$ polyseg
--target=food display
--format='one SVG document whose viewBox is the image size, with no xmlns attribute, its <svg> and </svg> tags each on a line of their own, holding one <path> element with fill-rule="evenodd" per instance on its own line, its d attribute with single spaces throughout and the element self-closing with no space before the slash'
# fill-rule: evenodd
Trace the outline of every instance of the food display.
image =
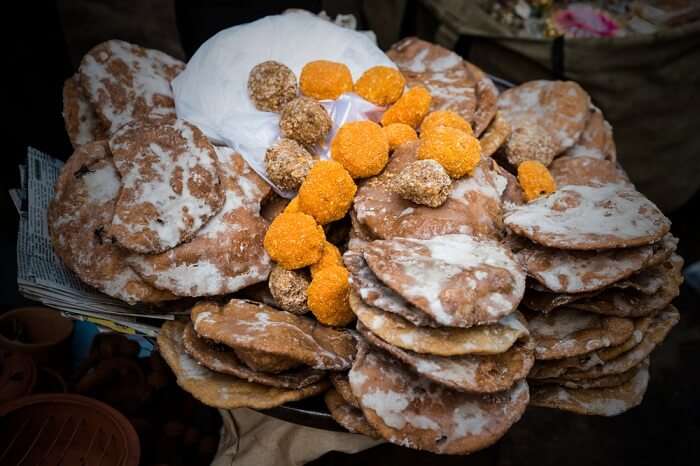
<svg viewBox="0 0 700 466">
<path fill-rule="evenodd" d="M 667 217 L 632 184 L 616 161 L 612 129 L 584 89 L 574 82 L 534 81 L 500 92 L 484 72 L 451 51 L 411 37 L 394 45 L 384 58 L 363 69 L 319 55 L 300 65 L 262 52 L 235 89 L 261 117 L 275 122 L 276 138 L 264 148 L 264 162 L 247 144 L 229 148 L 204 125 L 184 120 L 170 83 L 186 66 L 162 54 L 113 40 L 93 48 L 65 86 L 64 117 L 75 151 L 63 169 L 48 215 L 54 250 L 84 282 L 121 301 L 164 306 L 186 298 L 192 311 L 188 319 L 165 322 L 158 338 L 159 349 L 183 388 L 211 407 L 265 409 L 320 394 L 333 417 L 346 430 L 437 454 L 469 454 L 497 442 L 531 405 L 593 415 L 614 416 L 640 404 L 649 383 L 649 356 L 680 318 L 671 301 L 678 295 L 682 265 Z M 334 100 L 374 109 L 340 120 Z M 260 285 L 270 292 L 257 299 Z"/>
</svg>

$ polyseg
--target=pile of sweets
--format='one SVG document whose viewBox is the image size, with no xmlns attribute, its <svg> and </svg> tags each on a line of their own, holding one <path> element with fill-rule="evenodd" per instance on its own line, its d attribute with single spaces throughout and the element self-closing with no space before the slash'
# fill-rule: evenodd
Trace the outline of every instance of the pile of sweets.
<svg viewBox="0 0 700 466">
<path fill-rule="evenodd" d="M 159 348 L 183 388 L 208 405 L 223 408 L 249 407 L 263 409 L 322 394 L 333 417 L 348 430 L 435 453 L 468 454 L 498 441 L 532 404 L 607 417 L 640 404 L 649 380 L 649 355 L 680 317 L 670 302 L 678 293 L 681 265 L 668 219 L 632 185 L 616 162 L 612 130 L 584 90 L 572 82 L 534 81 L 500 93 L 483 71 L 441 47 L 411 37 L 396 44 L 387 54 L 399 67 L 371 66 L 355 82 L 345 64 L 323 60 L 306 63 L 298 77 L 283 63 L 265 60 L 251 69 L 247 84 L 248 96 L 259 111 L 279 113 L 280 138 L 266 151 L 266 176 L 284 191 L 298 191 L 291 202 L 276 195 L 235 151 L 213 145 L 196 126 L 176 118 L 170 82 L 185 65 L 163 54 L 119 41 L 102 43 L 85 56 L 77 74 L 65 85 L 64 118 L 76 150 L 64 167 L 48 215 L 55 251 L 84 282 L 127 303 L 155 303 L 196 297 L 189 321 L 165 322 L 158 338 Z M 332 133 L 332 121 L 320 102 L 352 92 L 385 110 L 378 121 L 349 121 Z M 322 158 L 320 146 L 332 135 L 329 158 Z"/>
</svg>

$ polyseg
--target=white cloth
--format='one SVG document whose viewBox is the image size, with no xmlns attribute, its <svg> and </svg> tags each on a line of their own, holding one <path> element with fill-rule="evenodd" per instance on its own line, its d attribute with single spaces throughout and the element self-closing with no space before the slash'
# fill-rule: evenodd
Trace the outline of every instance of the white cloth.
<svg viewBox="0 0 700 466">
<path fill-rule="evenodd" d="M 268 60 L 275 60 L 288 66 L 298 77 L 304 65 L 311 61 L 324 59 L 347 64 L 354 81 L 368 68 L 379 65 L 395 67 L 392 61 L 363 33 L 344 28 L 304 11 L 295 10 L 282 15 L 268 16 L 252 23 L 237 26 L 221 31 L 204 43 L 193 56 L 185 69 L 172 83 L 178 117 L 195 124 L 214 142 L 227 145 L 238 151 L 258 173 L 264 176 L 264 157 L 266 149 L 279 138 L 279 116 L 275 113 L 258 111 L 252 103 L 247 93 L 247 82 L 250 71 L 255 65 Z M 377 119 L 383 109 L 375 106 L 351 93 L 335 101 L 322 102 L 334 120 L 332 135 L 343 122 L 361 119 Z M 318 150 L 320 155 L 327 156 L 327 144 Z"/>
</svg>

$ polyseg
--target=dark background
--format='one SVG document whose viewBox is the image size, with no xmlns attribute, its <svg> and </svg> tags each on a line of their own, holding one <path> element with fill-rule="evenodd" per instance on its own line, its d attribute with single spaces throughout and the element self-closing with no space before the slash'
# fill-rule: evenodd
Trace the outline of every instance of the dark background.
<svg viewBox="0 0 700 466">
<path fill-rule="evenodd" d="M 26 302 L 17 292 L 15 254 L 17 216 L 6 189 L 18 185 L 17 164 L 24 159 L 28 144 L 59 158 L 66 159 L 72 150 L 63 128 L 61 94 L 63 81 L 73 73 L 81 56 L 91 47 L 106 39 L 119 38 L 158 48 L 185 60 L 202 42 L 220 29 L 281 11 L 292 6 L 318 11 L 324 6 L 332 13 L 354 12 L 362 25 L 367 23 L 358 2 L 334 2 L 336 11 L 319 1 L 293 2 L 178 1 L 164 0 L 135 1 L 24 1 L 19 10 L 15 7 L 4 12 L 4 49 L 11 61 L 5 70 L 10 79 L 5 88 L 5 102 L 10 102 L 3 131 L 6 142 L 2 155 L 2 191 L 0 195 L 0 211 L 3 221 L 0 249 L 2 287 L 0 312 Z M 331 452 L 313 463 L 318 465 L 385 464 L 487 464 L 494 465 L 537 464 L 541 466 L 567 464 L 583 465 L 624 464 L 697 464 L 700 453 L 700 298 L 685 284 L 676 305 L 681 312 L 681 321 L 661 347 L 652 354 L 652 379 L 643 405 L 615 418 L 589 417 L 542 409 L 529 409 L 522 420 L 497 445 L 467 457 L 443 457 L 384 444 L 353 456 Z M 673 222 L 672 232 L 681 239 L 679 251 L 688 264 L 700 259 L 699 227 L 700 199 L 697 193 L 688 203 L 674 212 L 668 212 Z M 416 2 L 408 1 L 398 36 L 424 35 L 426 20 Z"/>
</svg>

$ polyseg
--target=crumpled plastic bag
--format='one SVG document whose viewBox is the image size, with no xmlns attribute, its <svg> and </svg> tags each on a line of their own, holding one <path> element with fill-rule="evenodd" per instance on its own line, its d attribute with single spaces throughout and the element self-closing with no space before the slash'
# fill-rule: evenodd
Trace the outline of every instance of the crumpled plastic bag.
<svg viewBox="0 0 700 466">
<path fill-rule="evenodd" d="M 254 169 L 283 196 L 291 198 L 293 193 L 279 191 L 265 176 L 264 153 L 279 137 L 279 114 L 256 110 L 248 96 L 247 83 L 249 72 L 256 64 L 269 60 L 275 60 L 288 66 L 299 77 L 302 67 L 310 61 L 324 59 L 347 64 L 354 81 L 368 68 L 379 65 L 395 67 L 393 63 L 365 34 L 338 26 L 307 12 L 296 10 L 281 15 L 269 16 L 255 22 L 226 29 L 218 33 L 203 44 L 190 60 L 186 68 L 172 83 L 178 117 L 197 125 L 212 142 L 228 146 L 239 152 Z M 316 152 L 323 158 L 328 157 L 329 141 L 344 122 L 362 119 L 378 120 L 384 110 L 349 92 L 335 101 L 321 101 L 333 120 L 333 127 L 328 139 Z"/>
</svg>

